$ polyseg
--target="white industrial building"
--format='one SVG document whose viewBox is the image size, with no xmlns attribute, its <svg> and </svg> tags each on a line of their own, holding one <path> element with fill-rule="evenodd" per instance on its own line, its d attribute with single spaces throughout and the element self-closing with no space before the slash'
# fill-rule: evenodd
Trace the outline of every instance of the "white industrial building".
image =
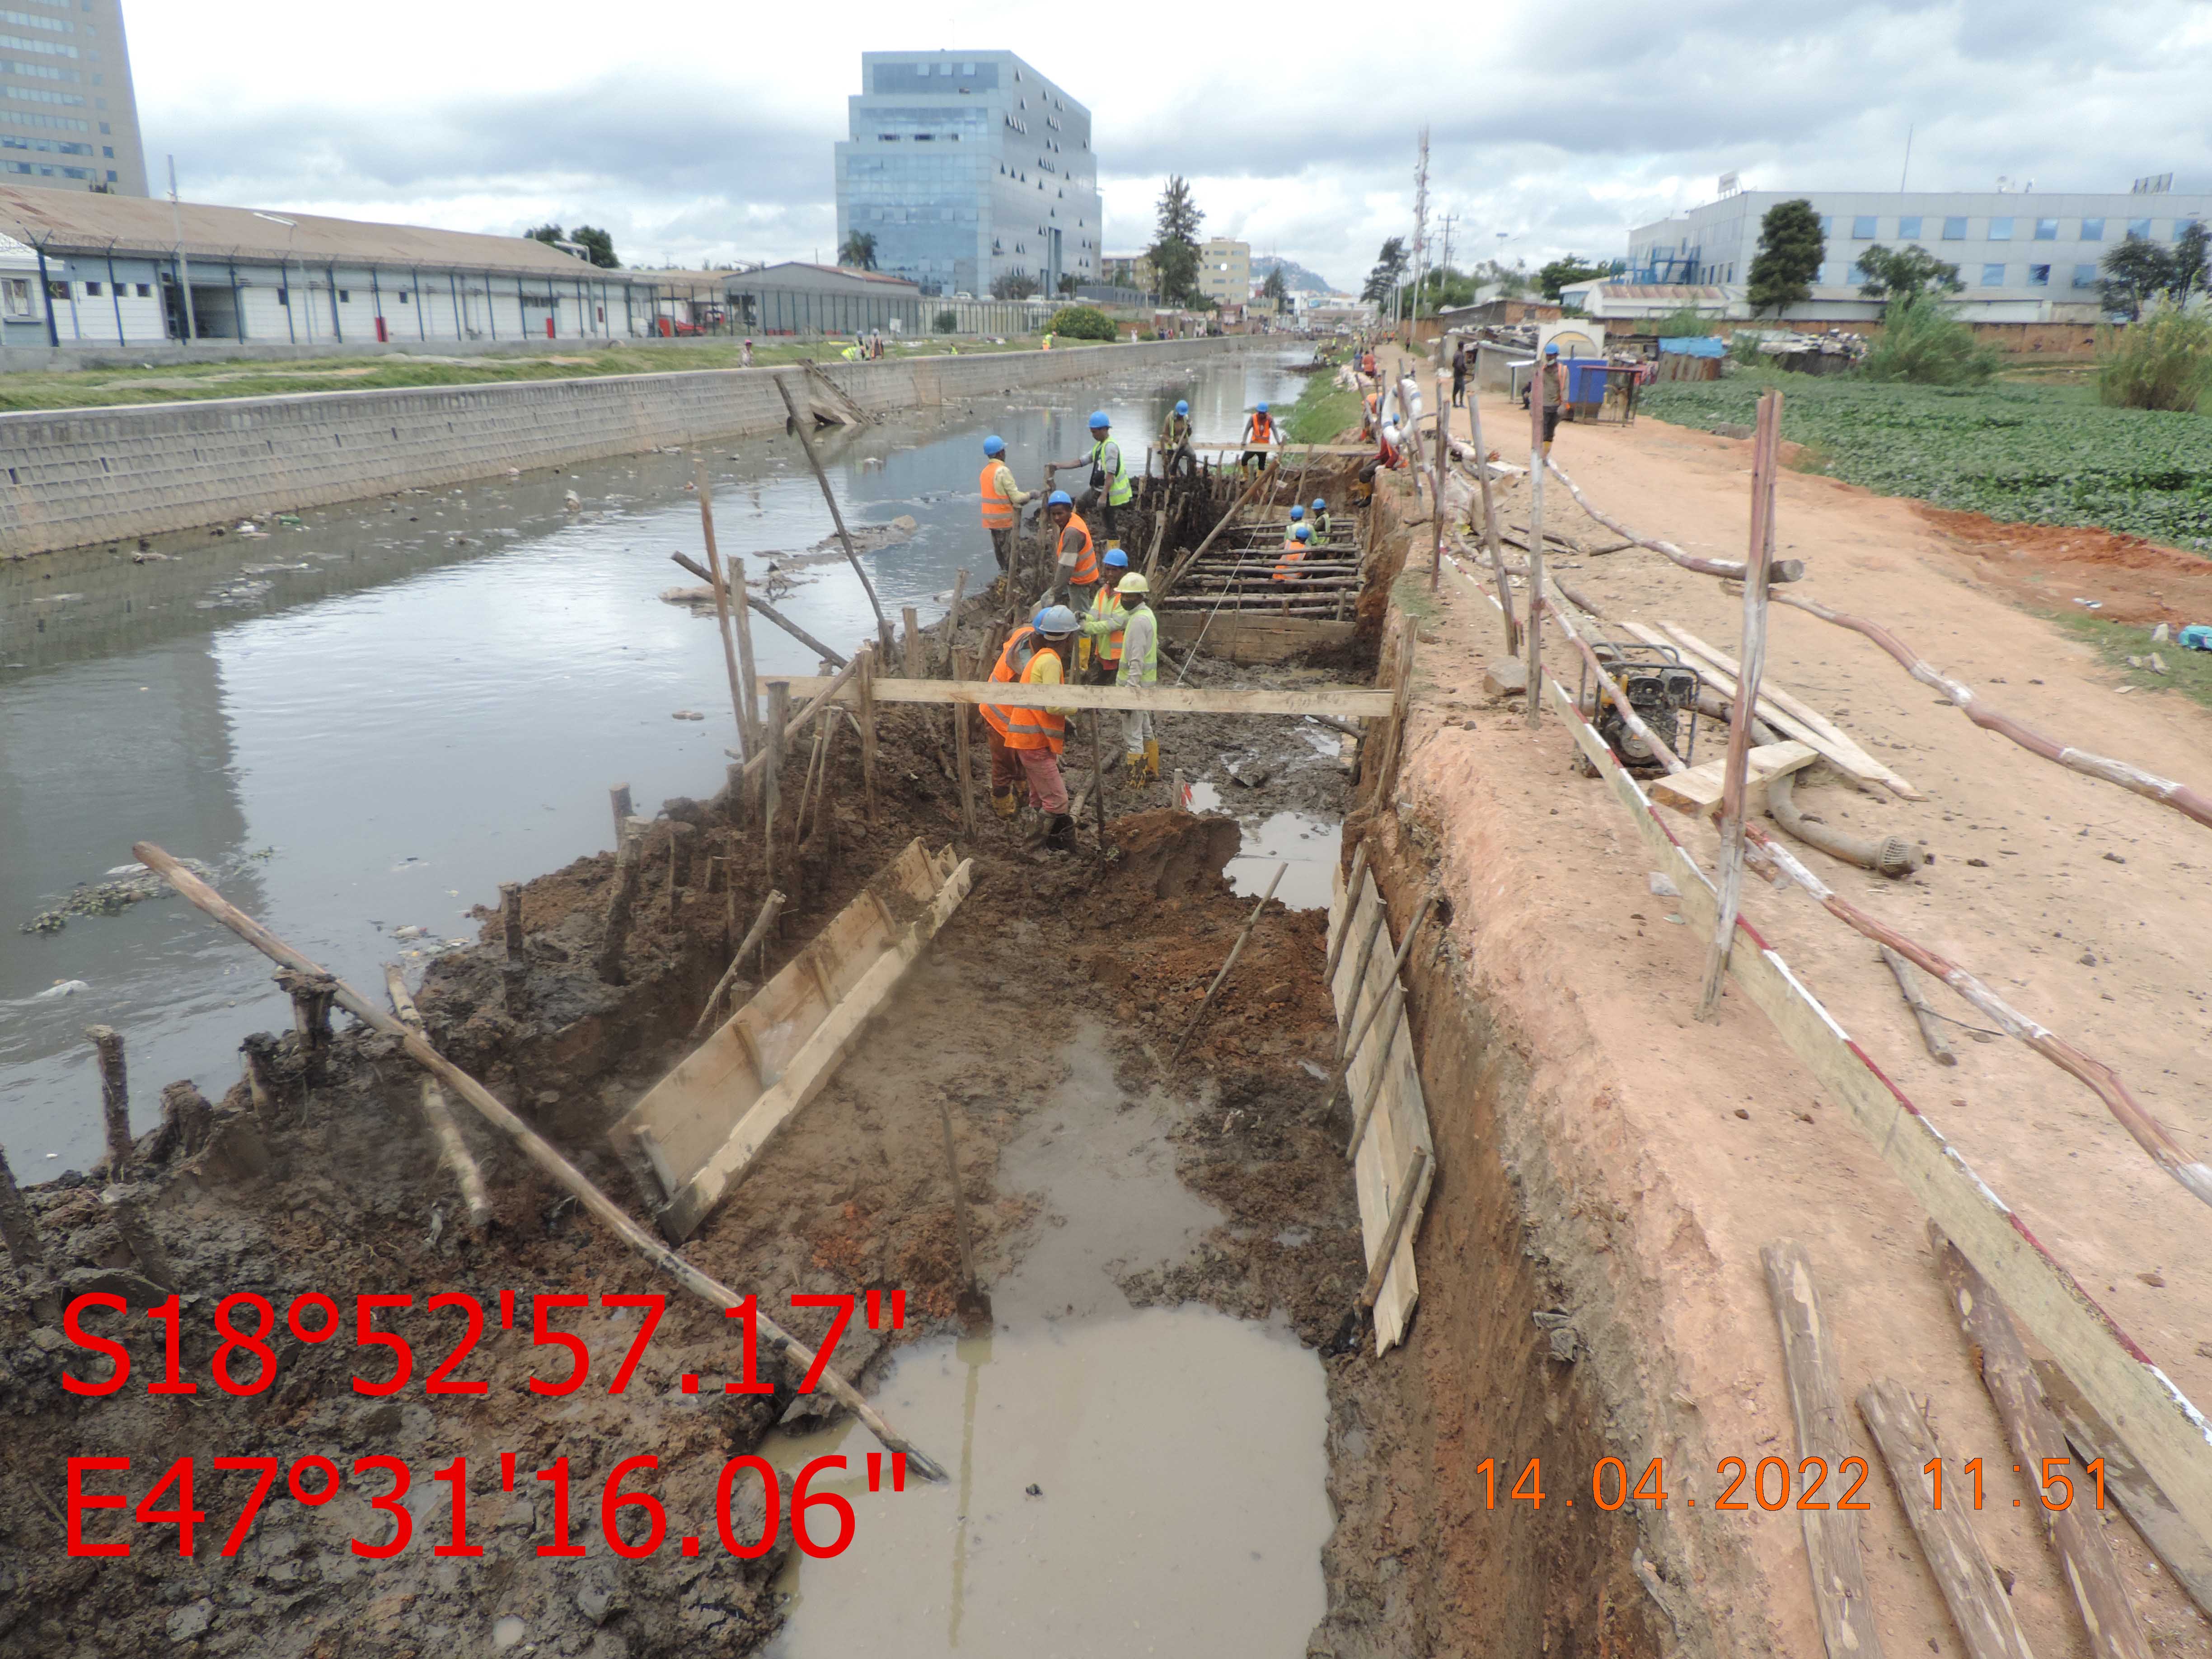
<svg viewBox="0 0 2212 1659">
<path fill-rule="evenodd" d="M 1637 228 L 1631 233 L 1627 271 L 1612 282 L 1632 286 L 1710 285 L 1741 294 L 1747 284 L 1765 213 L 1784 200 L 1808 199 L 1821 220 L 1826 253 L 1812 295 L 1823 316 L 1846 314 L 1865 278 L 1856 263 L 1869 246 L 1917 246 L 1960 270 L 1961 317 L 1975 321 L 2062 322 L 2094 319 L 2100 309 L 2097 288 L 2102 257 L 2130 234 L 2169 246 L 2189 223 L 2212 219 L 2212 194 L 2158 189 L 2091 194 L 2023 191 L 1747 191 L 1728 194 L 1683 215 Z"/>
</svg>

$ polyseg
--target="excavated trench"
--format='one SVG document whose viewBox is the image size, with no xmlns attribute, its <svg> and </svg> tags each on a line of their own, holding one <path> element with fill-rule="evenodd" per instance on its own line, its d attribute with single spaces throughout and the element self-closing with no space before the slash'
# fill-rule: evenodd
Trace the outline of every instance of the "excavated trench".
<svg viewBox="0 0 2212 1659">
<path fill-rule="evenodd" d="M 276 1039 L 270 1098 L 170 1090 L 136 1171 L 183 1293 L 176 1363 L 195 1395 L 144 1393 L 165 1367 L 159 1301 L 82 1176 L 27 1192 L 65 1294 L 100 1291 L 124 1304 L 84 1322 L 129 1352 L 131 1382 L 106 1398 L 64 1388 L 106 1371 L 22 1286 L 0 1286 L 0 1652 L 737 1654 L 1219 1650 L 1337 1656 L 1658 1652 L 1665 1620 L 1638 1577 L 1637 1522 L 1596 1510 L 1553 1474 L 1541 1503 L 1510 1496 L 1526 1463 L 1586 1471 L 1610 1452 L 1610 1420 L 1547 1242 L 1571 1194 L 1526 1148 L 1509 1164 L 1499 1139 L 1528 1065 L 1466 985 L 1451 943 L 1415 951 L 1406 977 L 1440 1166 L 1419 1246 L 1423 1299 L 1407 1346 L 1378 1360 L 1352 1310 L 1366 1271 L 1343 1143 L 1349 1112 L 1323 1106 L 1335 1024 L 1322 984 L 1326 911 L 1271 903 L 1190 1053 L 1170 1056 L 1252 902 L 1232 818 L 1173 811 L 1164 788 L 1110 791 L 1115 854 L 1043 854 L 1025 823 L 961 836 L 945 713 L 884 708 L 874 812 L 850 740 L 830 752 L 831 809 L 778 877 L 790 900 L 763 968 L 779 967 L 915 836 L 975 859 L 975 888 L 843 1067 L 684 1249 L 708 1273 L 779 1311 L 793 1295 L 905 1291 L 905 1328 L 847 1332 L 835 1363 L 955 1477 L 946 1487 L 867 1491 L 867 1433 L 793 1392 L 724 1394 L 739 1364 L 727 1320 L 675 1294 L 623 1393 L 609 1388 L 639 1316 L 594 1305 L 554 1317 L 590 1344 L 589 1379 L 573 1394 L 534 1395 L 525 1379 L 567 1369 L 530 1340 L 533 1293 L 671 1291 L 481 1124 L 466 1124 L 497 1212 L 488 1234 L 471 1237 L 417 1113 L 419 1075 L 390 1039 L 356 1028 L 318 1053 Z M 646 1207 L 604 1131 L 670 1064 L 767 886 L 757 843 L 717 801 L 668 801 L 645 843 L 643 893 L 618 988 L 592 971 L 613 859 L 584 858 L 522 890 L 528 973 L 521 1000 L 507 1003 L 498 917 L 485 913 L 481 944 L 434 961 L 419 996 L 431 1037 L 635 1213 Z M 1280 721 L 1207 715 L 1169 725 L 1165 761 L 1319 871 L 1361 836 L 1401 927 L 1449 830 L 1366 807 L 1314 735 Z M 734 1559 L 710 1521 L 726 1461 L 757 1452 L 787 1473 L 842 1452 L 854 1542 L 826 1559 L 795 1547 L 790 1504 L 771 1527 L 750 1476 L 730 1501 L 732 1534 L 774 1539 L 765 1553 Z M 357 1295 L 412 1297 L 378 1319 L 414 1342 L 414 1383 L 390 1395 L 362 1392 L 392 1373 L 386 1354 L 288 1331 L 285 1310 L 319 1292 L 350 1317 Z M 216 1303 L 245 1291 L 273 1303 L 272 1385 L 240 1397 L 210 1386 Z M 70 1458 L 132 1458 L 130 1469 L 82 1473 L 82 1490 L 143 1500 L 161 1472 L 191 1455 L 205 1520 L 181 1549 L 173 1486 L 144 1509 L 82 1509 L 80 1544 L 130 1547 L 128 1559 L 70 1553 Z M 1324 666 L 1200 670 L 1213 684 L 1366 678 L 1407 530 L 1381 537 L 1355 647 Z M 256 1525 L 228 1536 L 254 1478 L 211 1459 L 319 1457 L 346 1471 L 337 1501 L 309 1506 L 277 1486 Z M 948 1111 L 996 1328 L 981 1340 L 957 1334 L 958 1255 L 939 1108 Z M 600 1526 L 601 1486 L 618 1462 L 650 1453 L 659 1466 L 626 1480 L 665 1505 L 667 1538 L 632 1559 Z M 455 1375 L 488 1380 L 483 1394 L 428 1395 L 421 1379 L 463 1337 L 463 1313 L 428 1301 L 459 1291 L 495 1311 L 507 1290 L 522 1311 L 507 1330 L 494 1312 Z M 360 1555 L 394 1533 L 369 1456 L 405 1462 L 411 1543 L 388 1560 Z M 465 1458 L 471 1558 L 433 1553 L 451 1535 L 454 1459 Z M 567 1556 L 550 1484 L 533 1479 L 564 1457 L 574 1473 Z M 676 823 L 695 826 L 692 886 L 672 882 Z M 1227 760 L 1272 756 L 1260 787 L 1231 781 Z M 830 1316 L 804 1308 L 786 1322 L 819 1341 Z M 963 644 L 984 642 L 989 600 L 973 601 Z"/>
</svg>

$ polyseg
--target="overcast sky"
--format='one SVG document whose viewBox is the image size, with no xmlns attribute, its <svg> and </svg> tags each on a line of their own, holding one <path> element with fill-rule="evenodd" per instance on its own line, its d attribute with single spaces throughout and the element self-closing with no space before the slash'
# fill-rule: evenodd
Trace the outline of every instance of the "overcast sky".
<svg viewBox="0 0 2212 1659">
<path fill-rule="evenodd" d="M 1738 0 L 1599 0 L 1572 9 L 1500 0 L 1443 40 L 1404 13 L 1267 8 L 1229 32 L 1165 14 L 1007 4 L 938 6 L 923 26 L 913 4 L 611 6 L 604 0 L 389 0 L 368 7 L 269 0 L 125 0 L 150 177 L 173 150 L 186 198 L 514 234 L 547 219 L 608 227 L 626 264 L 831 256 L 836 240 L 832 156 L 865 50 L 1013 48 L 1093 111 L 1109 252 L 1145 244 L 1164 174 L 1190 176 L 1209 232 L 1239 236 L 1356 289 L 1387 235 L 1410 234 L 1417 128 L 1430 125 L 1435 210 L 1455 214 L 1454 259 L 1624 254 L 1628 228 L 1709 199 L 1725 170 L 1750 189 L 1894 188 L 1912 128 L 1911 184 L 1918 189 L 1991 188 L 2001 174 L 2044 191 L 2120 189 L 2154 172 L 2212 189 L 2212 6 L 2203 0 L 1984 0 L 1798 8 Z"/>
</svg>

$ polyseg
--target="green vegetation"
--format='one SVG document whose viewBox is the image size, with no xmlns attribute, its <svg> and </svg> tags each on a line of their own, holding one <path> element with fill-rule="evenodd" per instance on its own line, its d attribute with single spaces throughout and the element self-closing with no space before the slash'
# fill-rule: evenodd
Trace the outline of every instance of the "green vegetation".
<svg viewBox="0 0 2212 1659">
<path fill-rule="evenodd" d="M 1065 335 L 1072 338 L 1108 341 L 1116 339 L 1117 331 L 1114 322 L 1097 308 L 1088 306 L 1066 306 L 1055 312 L 1047 325 L 1046 331 L 1055 336 Z"/>
<path fill-rule="evenodd" d="M 2010 521 L 2096 525 L 2185 547 L 2212 551 L 2212 420 L 2191 415 L 2102 407 L 2079 388 L 1997 381 L 1969 390 L 1745 370 L 1717 382 L 1661 381 L 1644 389 L 1641 407 L 1658 418 L 1704 428 L 1752 423 L 1759 395 L 1770 388 L 1784 391 L 1784 435 L 1818 450 L 1833 476 L 1873 489 Z"/>
<path fill-rule="evenodd" d="M 1359 391 L 1338 385 L 1334 373 L 1322 370 L 1310 376 L 1285 425 L 1287 441 L 1294 443 L 1330 443 L 1349 429 L 1356 430 L 1361 420 L 1362 401 Z"/>
<path fill-rule="evenodd" d="M 2172 690 L 2212 707 L 2212 653 L 2185 649 L 2172 641 L 2153 644 L 2149 629 L 2136 625 L 2075 613 L 2053 615 L 2052 619 L 2064 630 L 2094 647 L 2108 666 L 2123 673 L 2128 684 L 2142 690 Z M 2130 665 L 2130 657 L 2146 665 L 2154 653 L 2166 669 L 2163 674 L 2150 667 Z"/>
<path fill-rule="evenodd" d="M 939 310 L 934 315 L 932 328 L 939 334 L 951 333 L 956 331 L 958 325 L 957 313 L 952 309 L 948 308 Z"/>
<path fill-rule="evenodd" d="M 1545 298 L 1556 301 L 1562 300 L 1562 290 L 1565 286 L 1607 276 L 1611 269 L 1609 264 L 1590 263 L 1571 252 L 1539 268 L 1534 279 Z"/>
<path fill-rule="evenodd" d="M 1402 238 L 1392 237 L 1382 242 L 1376 265 L 1372 269 L 1362 289 L 1361 299 L 1388 307 L 1395 291 L 1403 284 L 1411 265 L 1411 258 Z"/>
<path fill-rule="evenodd" d="M 241 362 L 0 375 L 0 410 L 56 410 L 345 391 L 457 386 L 732 368 L 741 364 L 740 341 L 715 339 L 654 345 L 641 342 L 596 348 L 580 343 L 572 351 L 544 356 L 439 356 L 433 342 L 422 354 L 274 362 Z M 836 358 L 836 346 L 818 342 L 756 344 L 755 363 L 763 365 Z M 956 343 L 960 354 L 1036 349 L 1038 338 L 1025 336 L 1000 343 L 963 338 Z M 894 356 L 945 355 L 949 343 L 934 342 L 922 352 L 894 346 Z"/>
<path fill-rule="evenodd" d="M 1155 274 L 1163 301 L 1170 305 L 1193 305 L 1200 297 L 1198 235 L 1205 215 L 1196 205 L 1186 179 L 1182 175 L 1170 175 L 1158 204 L 1155 241 L 1146 252 Z"/>
<path fill-rule="evenodd" d="M 1857 263 L 1866 279 L 1860 290 L 1863 297 L 1910 304 L 1931 292 L 1940 295 L 1960 293 L 1965 287 L 1957 264 L 1940 260 L 1916 244 L 1895 251 L 1876 242 L 1863 251 Z"/>
<path fill-rule="evenodd" d="M 1747 299 L 1754 315 L 1810 298 L 1810 283 L 1817 277 L 1825 252 L 1825 236 L 1809 200 L 1800 198 L 1778 203 L 1763 216 L 1758 250 L 1749 270 Z"/>
<path fill-rule="evenodd" d="M 2100 329 L 2097 383 L 2100 402 L 2109 405 L 2139 410 L 2189 411 L 2202 409 L 2212 396 L 2212 317 L 2168 305 L 2154 309 L 2148 317 L 2120 331 Z"/>
<path fill-rule="evenodd" d="M 610 233 L 602 228 L 580 224 L 568 233 L 558 223 L 547 223 L 525 233 L 528 238 L 551 245 L 570 242 L 585 249 L 590 264 L 599 269 L 622 269 L 621 262 L 617 255 Z"/>
<path fill-rule="evenodd" d="M 1715 319 L 1704 317 L 1694 305 L 1684 305 L 1674 311 L 1655 319 L 1650 326 L 1650 332 L 1657 338 L 1704 337 L 1719 332 L 1719 323 Z"/>
<path fill-rule="evenodd" d="M 837 264 L 848 269 L 873 271 L 876 268 L 877 241 L 873 234 L 855 230 L 848 233 L 840 246 L 837 256 Z"/>
<path fill-rule="evenodd" d="M 1990 380 L 2002 366 L 2002 353 L 1978 340 L 1972 329 L 1952 315 L 1942 301 L 1924 292 L 1911 292 L 1886 307 L 1884 331 L 1861 366 L 1860 373 L 1869 380 L 1942 386 L 1975 386 Z"/>
</svg>

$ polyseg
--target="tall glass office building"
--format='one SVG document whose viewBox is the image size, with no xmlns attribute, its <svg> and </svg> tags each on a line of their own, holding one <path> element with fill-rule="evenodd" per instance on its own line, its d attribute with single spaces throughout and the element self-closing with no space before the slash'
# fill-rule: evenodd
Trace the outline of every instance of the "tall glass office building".
<svg viewBox="0 0 2212 1659">
<path fill-rule="evenodd" d="M 988 296 L 996 278 L 1024 275 L 1054 295 L 1064 276 L 1088 284 L 1101 280 L 1101 210 L 1089 112 L 1012 52 L 864 52 L 862 94 L 849 99 L 849 137 L 835 147 L 839 246 L 855 231 L 874 236 L 876 269 L 916 282 L 926 294 Z"/>
</svg>

